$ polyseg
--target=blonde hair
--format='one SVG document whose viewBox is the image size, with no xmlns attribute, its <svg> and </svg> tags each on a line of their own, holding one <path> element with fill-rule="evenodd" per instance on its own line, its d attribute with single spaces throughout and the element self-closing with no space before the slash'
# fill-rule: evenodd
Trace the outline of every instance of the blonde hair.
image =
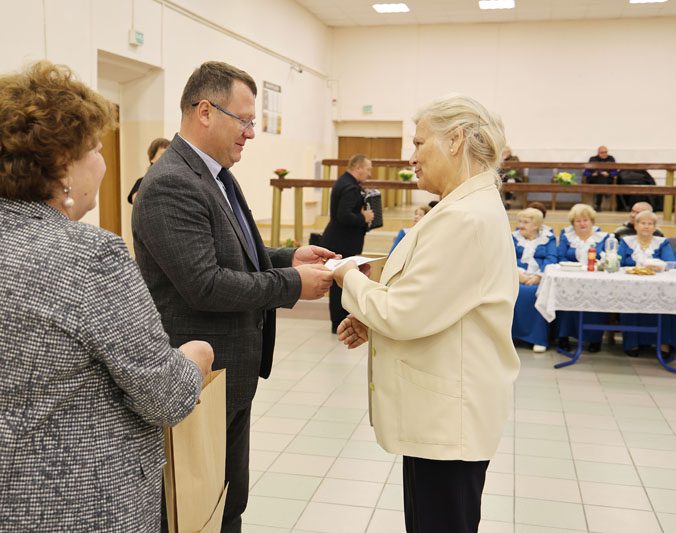
<svg viewBox="0 0 676 533">
<path fill-rule="evenodd" d="M 429 120 L 430 127 L 436 136 L 442 150 L 447 153 L 451 134 L 459 129 L 463 131 L 464 138 L 463 143 L 462 160 L 469 176 L 470 161 L 476 163 L 487 171 L 491 170 L 495 173 L 496 185 L 500 188 L 501 181 L 497 172 L 501 162 L 502 151 L 506 143 L 503 124 L 500 118 L 487 110 L 484 106 L 477 101 L 469 97 L 460 95 L 447 95 L 431 102 L 417 111 L 413 118 L 416 124 L 421 120 L 425 118 Z"/>
<path fill-rule="evenodd" d="M 544 219 L 543 215 L 541 211 L 535 208 L 527 208 L 522 210 L 517 214 L 517 218 L 524 218 L 529 219 L 535 223 L 539 228 L 542 224 Z"/>
<path fill-rule="evenodd" d="M 586 204 L 578 203 L 573 206 L 570 210 L 568 214 L 568 219 L 571 224 L 573 224 L 575 219 L 579 217 L 586 217 L 590 219 L 594 224 L 597 213 L 592 207 Z"/>
<path fill-rule="evenodd" d="M 431 210 L 432 209 L 428 206 L 430 205 L 420 205 L 415 209 L 414 213 L 418 211 L 419 210 L 423 212 L 423 214 L 426 214 L 430 212 Z"/>
<path fill-rule="evenodd" d="M 655 226 L 657 225 L 657 221 L 658 219 L 657 215 L 651 210 L 650 211 L 646 210 L 638 213 L 635 217 L 635 222 L 637 223 L 642 220 L 648 218 L 654 222 Z"/>
</svg>

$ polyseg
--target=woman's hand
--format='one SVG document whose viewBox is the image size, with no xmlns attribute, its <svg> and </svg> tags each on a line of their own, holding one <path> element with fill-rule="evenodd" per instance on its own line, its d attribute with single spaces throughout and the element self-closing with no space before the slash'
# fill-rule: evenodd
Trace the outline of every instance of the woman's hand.
<svg viewBox="0 0 676 533">
<path fill-rule="evenodd" d="M 299 248 L 295 251 L 292 260 L 292 266 L 295 267 L 304 264 L 324 264 L 329 259 L 339 259 L 341 256 L 328 249 L 319 246 L 311 245 L 307 245 Z"/>
<path fill-rule="evenodd" d="M 522 284 L 527 284 L 527 282 L 530 277 L 529 275 L 525 274 L 525 272 L 521 271 L 520 270 L 518 274 L 519 278 L 519 283 Z"/>
<path fill-rule="evenodd" d="M 537 285 L 540 283 L 541 277 L 537 275 L 532 275 L 528 277 L 528 278 L 524 283 L 524 284 L 529 285 Z"/>
<path fill-rule="evenodd" d="M 345 263 L 341 265 L 333 271 L 333 278 L 336 283 L 342 288 L 345 275 L 351 270 L 358 269 L 357 265 L 355 261 L 350 260 Z"/>
<path fill-rule="evenodd" d="M 196 363 L 200 370 L 204 380 L 211 370 L 211 369 L 214 358 L 214 351 L 210 344 L 204 341 L 194 340 L 183 344 L 179 348 L 186 358 Z"/>
<path fill-rule="evenodd" d="M 341 322 L 337 329 L 338 339 L 351 349 L 355 348 L 368 341 L 368 328 L 362 323 L 351 315 L 347 315 L 349 316 Z"/>
</svg>

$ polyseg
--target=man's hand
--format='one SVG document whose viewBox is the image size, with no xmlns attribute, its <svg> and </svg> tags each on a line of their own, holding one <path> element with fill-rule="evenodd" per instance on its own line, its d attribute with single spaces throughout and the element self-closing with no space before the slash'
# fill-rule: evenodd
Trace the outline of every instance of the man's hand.
<svg viewBox="0 0 676 533">
<path fill-rule="evenodd" d="M 329 289 L 333 281 L 333 272 L 321 264 L 302 264 L 295 267 L 301 278 L 301 292 L 300 299 L 307 300 L 313 300 L 322 297 Z"/>
<path fill-rule="evenodd" d="M 202 379 L 206 378 L 211 369 L 214 358 L 214 351 L 210 344 L 204 341 L 194 340 L 196 341 L 190 341 L 180 346 L 179 349 L 184 355 L 188 359 L 196 363 L 200 370 L 202 375 Z"/>
<path fill-rule="evenodd" d="M 364 219 L 367 224 L 372 222 L 375 216 L 374 212 L 370 209 L 363 208 L 362 212 L 362 217 L 363 215 Z"/>
<path fill-rule="evenodd" d="M 344 278 L 348 271 L 359 268 L 354 260 L 350 260 L 336 268 L 333 272 L 333 278 L 336 282 L 342 289 Z"/>
<path fill-rule="evenodd" d="M 368 341 L 368 328 L 356 318 L 349 314 L 339 325 L 337 329 L 338 339 L 351 349 L 355 348 Z"/>
<path fill-rule="evenodd" d="M 294 254 L 292 260 L 292 266 L 294 267 L 305 264 L 322 264 L 326 262 L 326 260 L 334 258 L 339 259 L 341 256 L 325 248 L 313 245 L 306 245 L 297 249 Z"/>
</svg>

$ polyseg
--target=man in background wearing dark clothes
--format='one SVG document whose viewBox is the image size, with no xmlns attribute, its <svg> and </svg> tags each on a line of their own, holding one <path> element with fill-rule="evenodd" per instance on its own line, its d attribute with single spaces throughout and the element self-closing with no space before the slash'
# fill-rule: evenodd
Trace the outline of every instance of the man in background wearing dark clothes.
<svg viewBox="0 0 676 533">
<path fill-rule="evenodd" d="M 610 184 L 614 183 L 614 179 L 618 173 L 617 169 L 609 170 L 598 170 L 586 169 L 583 174 L 586 179 L 586 183 L 595 184 Z M 614 157 L 608 153 L 608 148 L 605 146 L 600 146 L 598 149 L 597 155 L 589 158 L 590 163 L 596 162 L 601 163 L 612 163 L 616 162 Z M 596 211 L 601 211 L 601 206 L 604 195 L 598 193 L 595 197 L 595 205 L 594 207 Z"/>
<path fill-rule="evenodd" d="M 651 204 L 647 202 L 637 202 L 633 204 L 629 217 L 629 220 L 622 225 L 615 229 L 615 236 L 618 241 L 628 235 L 636 235 L 635 223 L 635 219 L 638 214 L 643 211 L 653 211 L 653 208 Z M 656 228 L 653 235 L 661 237 L 665 235 L 660 230 Z"/>
<path fill-rule="evenodd" d="M 349 160 L 346 172 L 340 176 L 331 190 L 330 207 L 330 219 L 322 238 L 322 246 L 327 247 L 336 253 L 346 257 L 360 254 L 363 249 L 364 237 L 370 223 L 374 217 L 373 211 L 364 208 L 361 183 L 371 178 L 372 163 L 364 154 L 356 154 Z M 329 292 L 329 303 L 332 326 L 332 332 L 336 334 L 336 328 L 348 314 L 341 306 L 342 289 L 334 282 Z"/>
</svg>

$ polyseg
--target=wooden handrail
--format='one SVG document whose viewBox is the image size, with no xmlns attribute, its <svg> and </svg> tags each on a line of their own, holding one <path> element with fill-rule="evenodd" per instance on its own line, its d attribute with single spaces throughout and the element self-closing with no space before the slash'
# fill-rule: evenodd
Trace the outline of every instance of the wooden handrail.
<svg viewBox="0 0 676 533">
<path fill-rule="evenodd" d="M 505 169 L 529 168 L 538 169 L 583 169 L 606 170 L 676 170 L 676 163 L 610 163 L 588 162 L 584 163 L 580 162 L 540 162 L 510 161 L 508 162 L 503 162 L 501 166 Z"/>
<path fill-rule="evenodd" d="M 371 159 L 372 165 L 375 166 L 379 166 L 410 167 L 411 165 L 408 160 L 388 159 Z M 347 166 L 349 159 L 323 159 L 321 162 L 322 165 L 327 166 Z"/>
<path fill-rule="evenodd" d="M 559 169 L 577 169 L 626 170 L 676 170 L 676 163 L 616 163 L 562 162 L 543 162 L 523 161 L 513 162 L 511 161 L 502 163 L 502 168 L 510 169 L 514 168 Z M 373 166 L 411 167 L 409 160 L 384 159 L 371 159 Z M 348 159 L 324 159 L 321 163 L 326 166 L 344 166 L 348 164 Z"/>
<path fill-rule="evenodd" d="M 676 194 L 676 186 L 586 184 L 564 185 L 552 183 L 503 183 L 502 190 L 506 192 L 524 193 L 533 192 L 570 193 L 610 194 L 633 195 L 660 195 L 665 196 L 665 203 Z M 273 188 L 273 203 L 271 237 L 271 246 L 279 246 L 280 240 L 281 214 L 281 194 L 284 189 L 293 188 L 295 204 L 294 231 L 295 240 L 301 242 L 303 238 L 303 206 L 302 197 L 303 187 L 329 189 L 335 184 L 336 180 L 324 179 L 297 179 L 277 178 L 270 180 L 270 184 Z M 417 189 L 417 182 L 390 181 L 380 180 L 370 180 L 363 183 L 366 188 L 413 190 Z M 664 221 L 671 220 L 671 212 L 667 213 L 666 207 L 664 213 Z"/>
<path fill-rule="evenodd" d="M 274 187 L 285 188 L 305 187 L 326 188 L 331 188 L 336 182 L 336 180 L 320 179 L 322 180 L 312 179 L 273 179 L 270 179 L 270 185 Z M 362 183 L 365 188 L 389 189 L 404 190 L 418 190 L 417 182 L 413 182 L 378 180 L 369 180 Z"/>
<path fill-rule="evenodd" d="M 640 185 L 618 185 L 596 184 L 586 184 L 564 185 L 552 183 L 503 183 L 502 190 L 506 192 L 540 192 L 563 193 L 582 193 L 605 194 L 628 195 L 661 195 L 663 196 L 676 195 L 676 186 Z"/>
<path fill-rule="evenodd" d="M 502 183 L 502 190 L 506 192 L 541 192 L 574 193 L 617 194 L 628 195 L 676 195 L 676 186 L 638 185 L 575 184 L 571 185 L 564 185 L 552 183 Z M 298 187 L 331 188 L 337 180 L 293 179 L 270 179 L 270 185 L 281 189 Z M 363 183 L 365 188 L 413 190 L 418 190 L 417 182 L 412 182 L 377 180 L 369 180 Z"/>
<path fill-rule="evenodd" d="M 614 170 L 666 170 L 665 186 L 585 184 L 567 186 L 554 183 L 503 183 L 503 191 L 519 193 L 538 192 L 563 193 L 580 193 L 622 195 L 661 195 L 665 197 L 663 215 L 665 221 L 671 221 L 676 190 L 674 186 L 674 174 L 676 163 L 605 163 L 573 162 L 542 162 L 520 161 L 503 163 L 503 169 L 561 169 L 570 170 L 575 169 Z M 321 161 L 324 166 L 322 180 L 310 179 L 270 179 L 273 192 L 271 246 L 279 246 L 281 219 L 281 196 L 284 189 L 293 188 L 295 201 L 294 236 L 297 241 L 303 241 L 303 187 L 322 188 L 322 210 L 328 212 L 328 194 L 335 181 L 330 179 L 330 167 L 347 165 L 348 159 L 325 159 Z M 417 182 L 371 180 L 364 183 L 365 187 L 393 190 L 417 190 Z M 410 167 L 409 161 L 396 159 L 371 159 L 373 167 Z"/>
</svg>

